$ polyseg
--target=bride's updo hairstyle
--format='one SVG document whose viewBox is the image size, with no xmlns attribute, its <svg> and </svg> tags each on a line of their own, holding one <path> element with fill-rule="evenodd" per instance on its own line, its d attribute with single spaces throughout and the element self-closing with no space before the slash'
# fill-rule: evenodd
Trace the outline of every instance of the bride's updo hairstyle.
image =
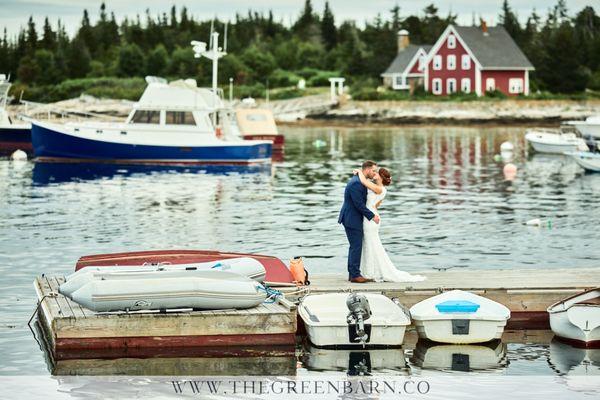
<svg viewBox="0 0 600 400">
<path fill-rule="evenodd" d="M 379 174 L 382 179 L 382 183 L 384 186 L 388 186 L 391 184 L 392 180 L 391 174 L 388 170 L 384 168 L 380 168 L 378 171 Z"/>
</svg>

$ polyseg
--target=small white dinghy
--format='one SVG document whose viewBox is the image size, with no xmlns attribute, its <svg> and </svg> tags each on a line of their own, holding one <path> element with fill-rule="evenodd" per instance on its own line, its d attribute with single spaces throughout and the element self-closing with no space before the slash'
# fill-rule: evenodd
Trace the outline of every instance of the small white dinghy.
<svg viewBox="0 0 600 400">
<path fill-rule="evenodd" d="M 584 347 L 600 347 L 600 288 L 595 288 L 569 297 L 550 306 L 547 310 L 549 314 L 550 324 L 552 330 L 556 336 Z"/>
<path fill-rule="evenodd" d="M 437 342 L 458 344 L 481 343 L 496 339 L 500 339 L 510 315 L 510 310 L 501 304 L 469 292 L 458 290 L 452 290 L 430 298 L 415 304 L 410 310 L 411 317 L 420 337 L 426 339 Z"/>
<path fill-rule="evenodd" d="M 248 256 L 211 262 L 188 264 L 165 264 L 159 265 L 99 267 L 90 266 L 83 268 L 68 276 L 65 282 L 59 286 L 59 292 L 70 298 L 74 292 L 92 280 L 154 279 L 194 277 L 198 275 L 203 276 L 205 271 L 223 271 L 245 276 L 258 282 L 262 282 L 266 274 L 264 266 L 258 261 Z"/>
<path fill-rule="evenodd" d="M 568 154 L 579 166 L 587 171 L 592 172 L 600 172 L 600 153 L 584 152 L 572 152 Z"/>
<path fill-rule="evenodd" d="M 564 152 L 581 151 L 587 151 L 589 150 L 584 140 L 571 133 L 565 133 L 558 130 L 552 130 L 535 128 L 527 131 L 525 135 L 525 138 L 531 145 L 536 152 L 555 154 L 563 154 Z"/>
<path fill-rule="evenodd" d="M 129 279 L 91 280 L 72 293 L 72 299 L 79 304 L 93 311 L 99 312 L 118 311 L 155 310 L 180 309 L 185 308 L 216 310 L 221 309 L 242 309 L 254 307 L 263 302 L 267 298 L 266 290 L 260 283 L 235 273 L 219 271 L 199 271 L 192 277 L 184 276 L 164 278 L 160 278 L 160 271 L 154 279 L 140 279 L 133 277 Z"/>
<path fill-rule="evenodd" d="M 302 302 L 298 312 L 305 324 L 309 340 L 314 345 L 320 347 L 371 346 L 402 346 L 406 327 L 410 324 L 410 318 L 406 309 L 383 295 L 370 293 L 333 293 L 331 294 L 308 295 Z"/>
</svg>

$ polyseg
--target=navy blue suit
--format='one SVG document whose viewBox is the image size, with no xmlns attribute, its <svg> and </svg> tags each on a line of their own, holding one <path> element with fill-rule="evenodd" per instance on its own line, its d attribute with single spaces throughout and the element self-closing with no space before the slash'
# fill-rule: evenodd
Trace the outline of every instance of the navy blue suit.
<svg viewBox="0 0 600 400">
<path fill-rule="evenodd" d="M 339 217 L 338 222 L 344 226 L 350 247 L 348 255 L 348 270 L 350 279 L 355 278 L 361 275 L 360 268 L 360 264 L 362 251 L 363 233 L 363 216 L 369 220 L 373 219 L 374 213 L 366 207 L 367 192 L 367 188 L 362 185 L 358 176 L 353 176 L 346 186 L 344 194 L 344 202 Z"/>
</svg>

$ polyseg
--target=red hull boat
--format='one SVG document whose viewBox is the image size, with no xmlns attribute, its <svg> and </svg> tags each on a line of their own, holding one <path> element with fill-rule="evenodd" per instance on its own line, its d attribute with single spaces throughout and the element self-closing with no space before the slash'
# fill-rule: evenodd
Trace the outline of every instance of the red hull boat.
<svg viewBox="0 0 600 400">
<path fill-rule="evenodd" d="M 90 266 L 140 266 L 146 263 L 160 263 L 183 264 L 197 263 L 242 257 L 250 257 L 257 260 L 265 267 L 266 273 L 265 281 L 269 282 L 286 283 L 293 283 L 293 277 L 291 273 L 284 263 L 276 257 L 256 254 L 234 253 L 205 250 L 157 250 L 153 251 L 146 251 L 104 254 L 83 256 L 77 261 L 75 270 Z"/>
</svg>

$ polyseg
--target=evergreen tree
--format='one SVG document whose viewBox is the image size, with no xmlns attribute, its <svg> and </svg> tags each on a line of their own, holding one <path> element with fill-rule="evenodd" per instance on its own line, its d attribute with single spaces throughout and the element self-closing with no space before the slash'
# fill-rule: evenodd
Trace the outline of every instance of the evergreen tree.
<svg viewBox="0 0 600 400">
<path fill-rule="evenodd" d="M 321 22 L 321 36 L 326 49 L 329 50 L 333 49 L 337 43 L 337 32 L 336 28 L 333 14 L 330 9 L 328 1 L 326 1 Z"/>
<path fill-rule="evenodd" d="M 121 47 L 119 51 L 117 71 L 119 76 L 128 77 L 139 76 L 143 74 L 145 70 L 145 64 L 144 55 L 140 47 L 134 44 L 130 44 Z"/>
<path fill-rule="evenodd" d="M 44 23 L 43 32 L 43 36 L 41 42 L 42 48 L 48 50 L 52 50 L 52 51 L 56 49 L 57 41 L 57 34 L 52 30 L 51 26 L 47 17 L 46 16 Z"/>
<path fill-rule="evenodd" d="M 35 24 L 32 17 L 30 17 L 28 21 L 27 28 L 27 51 L 32 54 L 36 50 L 38 38 L 36 29 Z"/>
<path fill-rule="evenodd" d="M 148 56 L 147 63 L 147 74 L 149 75 L 160 76 L 165 73 L 168 63 L 168 54 L 164 46 L 160 44 L 151 51 Z"/>
<path fill-rule="evenodd" d="M 66 63 L 70 78 L 80 78 L 86 76 L 90 69 L 91 56 L 89 50 L 82 39 L 76 38 L 70 45 L 66 59 Z"/>
<path fill-rule="evenodd" d="M 500 24 L 504 27 L 509 34 L 517 43 L 517 44 L 522 45 L 522 31 L 516 15 L 512 10 L 507 0 L 503 0 L 502 11 L 499 17 Z"/>
<path fill-rule="evenodd" d="M 318 16 L 314 13 L 312 5 L 310 0 L 305 0 L 304 8 L 299 18 L 293 26 L 293 32 L 297 35 L 302 39 L 307 40 L 320 40 L 320 30 L 318 26 L 319 20 Z"/>
<path fill-rule="evenodd" d="M 397 3 L 390 11 L 392 16 L 391 26 L 392 30 L 396 32 L 400 30 L 401 26 L 400 9 L 400 8 Z"/>
</svg>

